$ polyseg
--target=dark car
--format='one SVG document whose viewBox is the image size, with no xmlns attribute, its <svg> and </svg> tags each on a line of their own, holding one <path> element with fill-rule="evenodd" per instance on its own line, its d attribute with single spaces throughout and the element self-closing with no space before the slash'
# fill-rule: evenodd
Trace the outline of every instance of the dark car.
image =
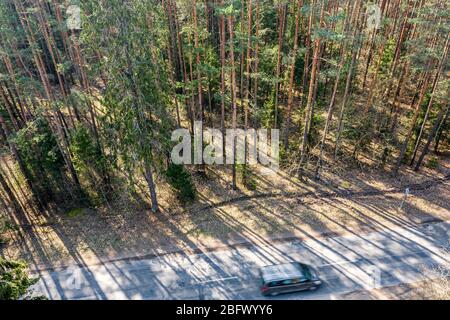
<svg viewBox="0 0 450 320">
<path fill-rule="evenodd" d="M 260 268 L 260 275 L 262 280 L 261 293 L 266 296 L 274 296 L 283 293 L 311 290 L 315 290 L 320 286 L 322 282 L 313 268 L 305 264 L 297 262 L 288 263 L 275 265 L 271 265 Z"/>
</svg>

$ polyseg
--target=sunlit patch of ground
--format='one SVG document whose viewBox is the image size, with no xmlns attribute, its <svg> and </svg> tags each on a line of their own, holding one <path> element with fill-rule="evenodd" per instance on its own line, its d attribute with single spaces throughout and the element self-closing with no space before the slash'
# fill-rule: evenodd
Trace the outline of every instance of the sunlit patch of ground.
<svg viewBox="0 0 450 320">
<path fill-rule="evenodd" d="M 403 284 L 376 289 L 356 291 L 340 295 L 338 298 L 348 300 L 450 300 L 450 292 L 449 279 L 435 278 L 408 284 Z"/>
</svg>

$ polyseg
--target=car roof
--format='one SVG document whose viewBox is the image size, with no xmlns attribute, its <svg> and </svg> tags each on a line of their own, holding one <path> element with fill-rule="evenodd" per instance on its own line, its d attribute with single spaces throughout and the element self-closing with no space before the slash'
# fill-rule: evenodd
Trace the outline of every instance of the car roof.
<svg viewBox="0 0 450 320">
<path fill-rule="evenodd" d="M 260 269 L 262 277 L 265 282 L 269 282 L 277 280 L 282 280 L 296 278 L 305 278 L 303 271 L 300 264 L 296 262 L 292 262 L 294 263 L 289 263 L 273 265 L 265 266 Z"/>
</svg>

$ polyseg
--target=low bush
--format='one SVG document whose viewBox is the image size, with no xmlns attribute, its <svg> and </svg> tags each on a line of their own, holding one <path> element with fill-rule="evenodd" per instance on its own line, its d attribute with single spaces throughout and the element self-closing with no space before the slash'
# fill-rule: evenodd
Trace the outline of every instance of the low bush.
<svg viewBox="0 0 450 320">
<path fill-rule="evenodd" d="M 170 164 L 165 174 L 168 182 L 171 186 L 176 192 L 179 200 L 184 203 L 192 201 L 195 199 L 195 188 L 190 174 L 182 165 Z"/>
</svg>

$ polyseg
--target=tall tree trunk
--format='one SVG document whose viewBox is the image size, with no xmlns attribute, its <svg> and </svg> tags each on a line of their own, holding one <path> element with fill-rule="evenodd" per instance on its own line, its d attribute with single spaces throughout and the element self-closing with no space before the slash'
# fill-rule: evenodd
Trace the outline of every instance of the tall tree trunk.
<svg viewBox="0 0 450 320">
<path fill-rule="evenodd" d="M 358 17 L 356 17 L 356 25 L 354 29 L 352 37 L 353 37 L 351 47 L 353 51 L 349 68 L 347 76 L 345 88 L 344 93 L 342 100 L 338 118 L 338 123 L 337 127 L 335 144 L 334 151 L 334 159 L 336 161 L 340 145 L 340 138 L 344 127 L 343 122 L 345 108 L 347 104 L 349 96 L 353 75 L 355 72 L 354 68 L 355 68 L 356 59 L 358 52 L 358 48 L 354 48 L 357 42 L 357 39 L 361 33 L 362 17 L 358 22 Z"/>
<path fill-rule="evenodd" d="M 424 117 L 421 127 L 414 149 L 413 154 L 410 161 L 410 165 L 411 167 L 414 163 L 420 143 L 421 143 L 422 138 L 429 115 L 431 108 L 433 104 L 437 86 L 440 77 L 442 72 L 442 69 L 444 65 L 444 61 L 446 60 L 446 56 L 448 53 L 448 41 L 449 43 L 448 37 L 445 45 L 444 48 L 444 56 L 443 56 L 434 79 L 431 91 L 431 94 Z"/>
<path fill-rule="evenodd" d="M 307 33 L 305 39 L 305 45 L 306 49 L 305 51 L 304 66 L 302 83 L 300 95 L 300 109 L 302 109 L 303 105 L 304 95 L 306 90 L 305 89 L 307 84 L 309 67 L 309 63 L 311 51 L 311 42 L 312 28 L 314 13 L 315 0 L 312 0 L 310 4 L 310 12 L 308 20 L 308 24 Z"/>
<path fill-rule="evenodd" d="M 429 150 L 430 145 L 433 139 L 436 135 L 438 129 L 443 118 L 445 113 L 447 118 L 450 108 L 450 104 L 448 104 L 446 108 L 442 108 L 440 112 L 430 133 L 429 134 L 427 141 L 419 158 L 414 169 L 415 171 L 419 170 L 422 163 Z"/>
<path fill-rule="evenodd" d="M 437 153 L 438 153 L 440 141 L 442 136 L 443 136 L 446 129 L 446 122 L 448 118 L 449 114 L 449 110 L 448 109 L 445 115 L 439 126 L 438 131 L 436 135 L 435 141 L 434 152 Z"/>
<path fill-rule="evenodd" d="M 174 77 L 174 71 L 175 73 L 174 66 L 172 60 L 172 51 L 170 45 L 168 45 L 168 58 L 169 68 L 168 72 L 169 74 L 169 78 L 171 85 L 172 93 L 175 104 L 175 108 L 177 121 L 177 127 L 180 128 L 181 126 L 180 112 L 179 107 L 177 94 L 176 89 L 176 85 Z"/>
<path fill-rule="evenodd" d="M 278 47 L 277 62 L 275 76 L 275 94 L 274 117 L 274 129 L 278 128 L 278 111 L 279 97 L 280 81 L 279 81 L 281 70 L 283 42 L 285 22 L 286 16 L 286 11 L 287 4 L 282 4 L 279 10 L 278 43 Z"/>
<path fill-rule="evenodd" d="M 188 97 L 186 87 L 189 81 L 188 80 L 186 63 L 183 52 L 183 42 L 181 36 L 178 19 L 176 2 L 170 2 L 171 6 L 169 7 L 173 9 L 173 14 L 175 22 L 175 27 L 177 38 L 177 45 L 179 64 L 181 65 L 184 85 L 183 88 L 183 94 L 185 97 L 185 103 L 186 111 L 190 124 L 190 130 L 193 135 L 194 129 L 193 101 Z"/>
<path fill-rule="evenodd" d="M 151 163 L 152 155 L 152 148 L 147 144 L 146 139 L 150 133 L 148 129 L 147 119 L 140 98 L 139 89 L 134 78 L 134 68 L 130 53 L 130 45 L 127 41 L 124 47 L 126 58 L 128 75 L 131 86 L 132 95 L 134 102 L 134 107 L 138 116 L 136 123 L 137 130 L 140 132 L 139 137 L 139 145 L 144 154 L 142 158 L 143 162 L 144 176 L 146 180 L 150 195 L 151 200 L 152 210 L 155 213 L 159 211 L 159 206 L 157 197 L 156 188 L 154 183 Z M 126 35 L 128 28 L 127 22 L 122 22 L 121 26 L 123 34 Z"/>
<path fill-rule="evenodd" d="M 334 85 L 330 103 L 328 108 L 327 117 L 320 144 L 320 147 L 318 159 L 316 166 L 315 173 L 316 179 L 320 178 L 320 171 L 322 167 L 323 152 L 328 132 L 332 118 L 334 108 L 338 89 L 342 71 L 345 62 L 347 43 L 345 39 L 341 47 L 341 51 L 340 60 Z M 354 6 L 352 11 L 350 11 L 350 1 L 348 1 L 347 6 L 347 17 L 344 23 L 344 34 L 346 34 L 348 27 L 349 20 L 348 19 L 351 13 L 359 17 L 359 0 L 354 2 Z"/>
<path fill-rule="evenodd" d="M 295 66 L 298 49 L 298 38 L 299 34 L 300 22 L 302 5 L 302 0 L 297 0 L 297 13 L 295 22 L 294 45 L 291 56 L 290 72 L 289 77 L 288 100 L 287 104 L 287 108 L 286 125 L 284 135 L 284 147 L 286 151 L 288 149 L 290 129 L 291 125 L 291 118 L 293 98 L 294 90 L 294 86 Z"/>
<path fill-rule="evenodd" d="M 68 144 L 69 146 L 67 131 L 67 126 L 65 122 L 64 117 L 60 110 L 56 107 L 56 118 L 59 122 L 60 127 L 53 128 L 60 133 L 60 139 L 56 139 L 58 143 L 58 146 L 65 161 L 69 171 L 77 188 L 79 193 L 82 194 L 82 188 L 68 150 Z M 39 73 L 41 81 L 43 85 L 46 97 L 50 104 L 54 106 L 54 97 L 48 77 L 45 69 L 45 65 L 40 54 L 38 53 L 36 49 L 32 49 L 32 56 Z M 21 12 L 19 19 L 25 33 L 27 40 L 32 48 L 35 48 L 37 42 L 25 9 L 20 1 L 14 0 L 17 12 Z M 50 127 L 52 127 L 52 123 L 49 121 Z"/>
<path fill-rule="evenodd" d="M 45 206 L 36 187 L 34 183 L 32 174 L 31 174 L 21 156 L 17 149 L 16 145 L 11 140 L 7 141 L 7 142 L 14 158 L 17 162 L 21 171 L 30 190 L 33 196 L 35 204 L 36 204 L 39 210 L 44 210 Z M 7 138 L 11 136 L 9 129 L 3 117 L 0 112 L 0 125 Z"/>
<path fill-rule="evenodd" d="M 402 69 L 399 79 L 394 97 L 393 104 L 392 103 L 393 115 L 391 121 L 390 130 L 391 134 L 395 136 L 396 127 L 397 127 L 398 118 L 398 114 L 400 107 L 400 101 L 399 101 L 402 88 L 405 79 L 408 73 L 409 67 L 409 63 L 405 62 Z"/>
<path fill-rule="evenodd" d="M 258 82 L 259 74 L 258 76 L 259 68 L 259 41 L 260 19 L 260 0 L 256 0 L 255 13 L 255 34 L 256 42 L 255 40 L 254 61 L 254 67 L 253 72 L 254 76 L 253 85 L 253 98 L 254 102 L 253 104 L 254 124 L 255 130 L 258 126 L 257 122 L 258 104 Z"/>
<path fill-rule="evenodd" d="M 200 147 L 203 148 L 203 140 L 204 135 L 203 130 L 203 121 L 204 115 L 203 96 L 202 79 L 201 68 L 201 62 L 199 42 L 199 30 L 197 18 L 197 7 L 196 0 L 193 0 L 194 4 L 193 12 L 194 24 L 194 43 L 196 54 L 196 71 L 197 75 L 198 87 L 199 119 L 202 124 L 201 134 L 200 132 L 201 138 Z M 202 158 L 199 168 L 202 175 L 206 174 L 206 168 Z"/>
<path fill-rule="evenodd" d="M 199 36 L 197 16 L 196 0 L 193 0 L 193 8 L 194 30 L 194 46 L 196 53 L 196 69 L 198 85 L 198 99 L 199 109 L 198 109 L 200 121 L 203 123 L 203 96 L 202 79 L 202 75 L 200 69 L 201 60 L 200 55 L 199 40 Z M 203 136 L 203 132 L 202 131 L 202 136 Z"/>
<path fill-rule="evenodd" d="M 228 23 L 230 39 L 230 49 L 231 71 L 231 91 L 232 95 L 231 98 L 233 114 L 232 119 L 232 126 L 235 131 L 237 127 L 237 112 L 236 101 L 237 97 L 236 92 L 237 88 L 236 85 L 236 77 L 234 51 L 234 18 L 231 14 L 228 18 Z M 233 140 L 233 153 L 232 151 L 233 156 L 232 177 L 232 186 L 233 190 L 237 190 L 236 177 L 236 136 Z"/>
<path fill-rule="evenodd" d="M 419 97 L 418 102 L 417 100 L 413 118 L 412 119 L 405 139 L 400 149 L 400 153 L 397 159 L 397 162 L 393 170 L 393 176 L 397 176 L 399 170 L 402 162 L 407 150 L 407 147 L 412 136 L 420 112 L 420 108 L 428 86 L 429 78 L 429 73 L 427 72 Z"/>
<path fill-rule="evenodd" d="M 5 177 L 3 175 L 0 167 L 0 185 L 6 194 L 7 195 L 9 204 L 11 205 L 15 212 L 19 214 L 23 213 L 22 207 L 20 205 L 15 195 L 9 186 L 7 182 Z M 1 197 L 1 192 L 0 195 Z"/>
<path fill-rule="evenodd" d="M 394 78 L 395 73 L 399 60 L 402 47 L 404 42 L 408 36 L 409 27 L 407 29 L 408 24 L 408 20 L 410 16 L 410 12 L 407 12 L 404 18 L 400 32 L 397 38 L 396 47 L 393 60 L 391 67 L 390 72 L 389 84 L 384 94 L 385 100 L 388 101 L 392 87 L 394 82 Z M 412 9 L 411 16 L 413 15 L 416 8 L 416 4 Z"/>
<path fill-rule="evenodd" d="M 245 56 L 245 52 L 243 40 L 243 36 L 245 31 L 244 16 L 244 14 L 245 4 L 243 0 L 241 7 L 240 20 L 240 26 L 239 49 L 239 92 L 240 106 L 244 108 L 245 108 L 244 93 L 244 80 L 245 60 L 246 62 Z"/>
<path fill-rule="evenodd" d="M 316 82 L 316 76 L 319 58 L 320 49 L 321 45 L 321 40 L 318 36 L 314 42 L 314 54 L 311 73 L 307 104 L 306 111 L 306 115 L 304 124 L 303 137 L 301 148 L 301 152 L 299 166 L 299 175 L 302 176 L 303 174 L 303 163 L 305 162 L 307 146 L 308 146 L 309 132 L 309 127 L 311 112 L 313 105 L 314 86 Z M 324 1 L 322 1 L 321 8 L 319 23 L 319 26 L 323 26 L 322 25 L 324 14 Z"/>
<path fill-rule="evenodd" d="M 221 126 L 223 145 L 223 150 L 225 150 L 225 80 L 226 82 L 225 75 L 225 69 L 226 65 L 225 56 L 226 36 L 225 23 L 225 18 L 223 14 L 221 14 L 220 19 L 220 23 L 219 27 L 220 33 L 220 48 L 221 70 Z M 223 1 L 221 1 L 221 5 L 223 5 Z"/>
<path fill-rule="evenodd" d="M 249 121 L 248 116 L 249 108 L 250 74 L 251 61 L 252 39 L 252 0 L 247 0 L 247 33 L 246 68 L 246 78 L 244 104 L 244 127 L 247 132 L 249 124 L 248 121 Z M 244 150 L 245 148 L 244 162 L 243 179 L 245 184 L 247 181 L 247 163 L 248 147 L 247 134 L 245 137 L 245 142 Z"/>
<path fill-rule="evenodd" d="M 375 44 L 376 34 L 376 30 L 375 28 L 372 32 L 371 38 L 370 39 L 370 43 L 369 50 L 366 63 L 365 72 L 364 70 L 363 85 L 362 90 L 364 90 L 366 86 L 366 83 L 369 67 L 372 60 L 372 57 Z"/>
<path fill-rule="evenodd" d="M 374 77 L 371 83 L 369 91 L 369 95 L 364 108 L 364 112 L 366 115 L 369 111 L 372 105 L 374 93 L 376 89 L 378 77 L 381 65 L 383 55 L 384 47 L 384 43 L 380 46 L 378 54 L 380 54 L 379 55 L 375 71 Z"/>
</svg>

